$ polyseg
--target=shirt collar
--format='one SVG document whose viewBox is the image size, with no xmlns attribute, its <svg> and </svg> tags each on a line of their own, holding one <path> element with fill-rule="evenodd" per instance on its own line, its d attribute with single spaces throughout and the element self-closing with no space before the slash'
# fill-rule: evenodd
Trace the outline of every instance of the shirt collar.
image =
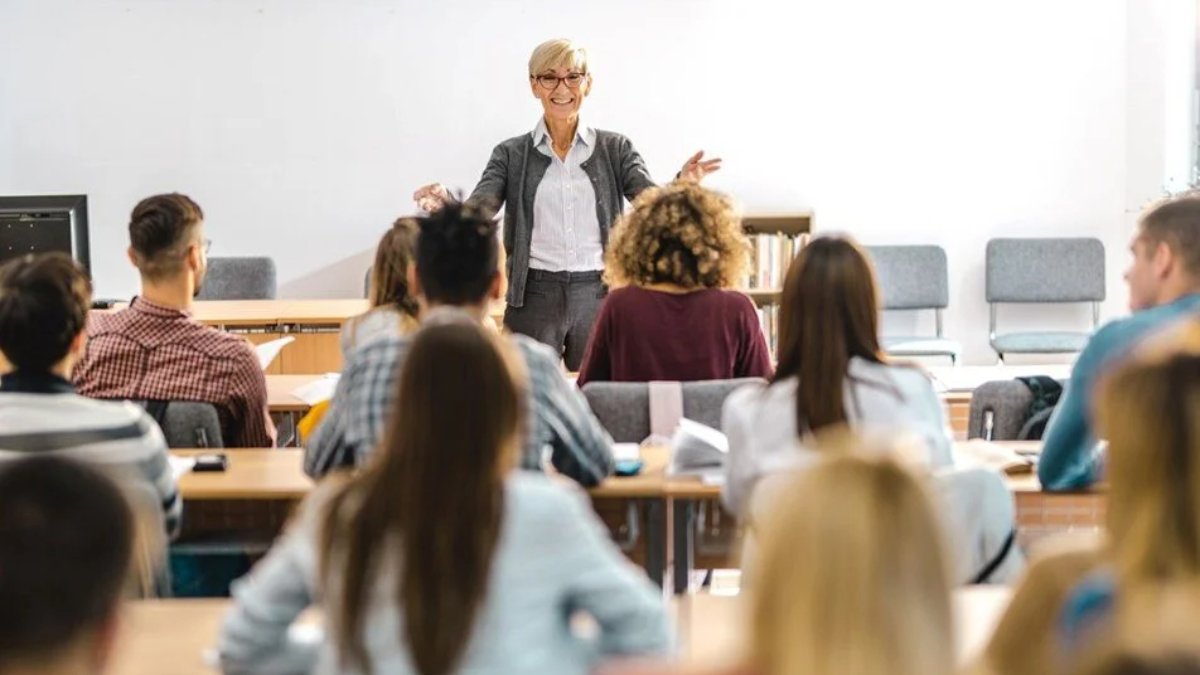
<svg viewBox="0 0 1200 675">
<path fill-rule="evenodd" d="M 50 394 L 74 393 L 75 389 L 69 381 L 54 374 L 46 372 L 35 372 L 13 371 L 0 378 L 0 392 L 13 393 Z"/>
<path fill-rule="evenodd" d="M 594 129 L 584 124 L 584 119 L 581 115 L 578 122 L 575 140 L 581 142 L 589 147 L 594 147 L 596 133 Z M 547 140 L 549 138 L 548 129 L 544 117 L 540 117 L 537 124 L 532 132 L 532 139 L 535 147 L 540 147 L 543 143 L 550 144 Z"/>
<path fill-rule="evenodd" d="M 129 308 L 138 312 L 164 318 L 191 317 L 191 312 L 169 307 L 153 302 L 141 296 L 135 296 L 130 303 Z"/>
</svg>

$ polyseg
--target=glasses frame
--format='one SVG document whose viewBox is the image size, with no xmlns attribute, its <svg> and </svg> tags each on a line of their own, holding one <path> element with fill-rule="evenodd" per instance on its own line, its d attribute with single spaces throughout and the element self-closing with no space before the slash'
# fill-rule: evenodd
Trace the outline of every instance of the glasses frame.
<svg viewBox="0 0 1200 675">
<path fill-rule="evenodd" d="M 566 77 L 561 77 L 552 74 L 530 75 L 530 79 L 539 86 L 548 91 L 553 91 L 558 88 L 560 83 L 565 85 L 568 89 L 575 90 L 579 89 L 589 76 L 589 72 L 570 72 Z M 576 76 L 580 78 L 579 82 L 572 86 L 566 79 Z M 552 86 L 547 86 L 542 79 L 555 81 Z"/>
</svg>

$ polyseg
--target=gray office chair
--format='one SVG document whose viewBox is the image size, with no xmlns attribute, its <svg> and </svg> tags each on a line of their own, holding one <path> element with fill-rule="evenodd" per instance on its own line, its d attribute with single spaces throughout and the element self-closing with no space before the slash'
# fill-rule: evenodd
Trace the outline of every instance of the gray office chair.
<svg viewBox="0 0 1200 675">
<path fill-rule="evenodd" d="M 138 401 L 158 423 L 170 448 L 219 448 L 223 447 L 220 417 L 215 406 L 209 403 L 188 401 Z"/>
<path fill-rule="evenodd" d="M 970 403 L 967 436 L 970 439 L 978 438 L 995 441 L 1018 440 L 1034 397 L 1030 388 L 1018 379 L 985 382 L 973 391 Z"/>
<path fill-rule="evenodd" d="M 651 434 L 649 402 L 649 387 L 647 383 L 613 382 L 589 382 L 581 390 L 600 423 L 610 434 L 616 442 L 640 442 Z M 723 404 L 728 395 L 738 388 L 747 384 L 763 382 L 760 378 L 739 378 L 741 379 L 699 381 L 682 383 L 683 416 L 717 429 L 721 428 L 721 412 Z"/>
<path fill-rule="evenodd" d="M 1105 298 L 1105 253 L 1103 243 L 1097 238 L 1035 238 L 1031 239 L 992 239 L 986 244 L 986 299 L 989 304 L 989 341 L 1002 362 L 1006 354 L 1017 353 L 1057 354 L 1079 352 L 1092 332 L 1067 331 L 1037 331 L 998 333 L 998 303 L 1072 303 L 1089 302 L 1092 306 L 1092 331 L 1099 325 L 1100 304 Z"/>
<path fill-rule="evenodd" d="M 274 259 L 267 257 L 213 257 L 208 259 L 208 270 L 200 294 L 196 297 L 201 300 L 249 300 L 274 299 L 277 294 L 277 274 Z"/>
<path fill-rule="evenodd" d="M 897 336 L 882 336 L 883 348 L 891 355 L 904 357 L 945 356 L 956 364 L 961 354 L 961 344 L 944 337 L 943 311 L 948 305 L 948 268 L 946 252 L 938 245 L 906 245 L 902 246 L 868 246 L 867 250 L 873 260 L 882 294 L 882 308 L 887 311 L 934 310 L 935 332 L 931 335 Z"/>
</svg>

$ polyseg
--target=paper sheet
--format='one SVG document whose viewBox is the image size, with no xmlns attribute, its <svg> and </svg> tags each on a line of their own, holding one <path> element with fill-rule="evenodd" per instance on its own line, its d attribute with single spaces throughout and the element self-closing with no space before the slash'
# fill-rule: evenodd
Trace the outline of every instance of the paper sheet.
<svg viewBox="0 0 1200 675">
<path fill-rule="evenodd" d="M 262 369 L 266 370 L 286 345 L 290 344 L 295 338 L 291 336 L 287 336 L 256 345 L 255 350 L 259 360 Z"/>
<path fill-rule="evenodd" d="M 640 459 L 640 447 L 638 443 L 614 443 L 612 447 L 612 453 L 615 461 L 631 461 Z"/>
<path fill-rule="evenodd" d="M 192 457 L 180 457 L 172 455 L 168 457 L 173 477 L 177 482 L 184 474 L 191 472 L 193 468 L 196 460 Z"/>
<path fill-rule="evenodd" d="M 292 391 L 293 395 L 311 406 L 332 399 L 337 384 L 340 378 L 340 373 L 328 373 Z"/>
</svg>

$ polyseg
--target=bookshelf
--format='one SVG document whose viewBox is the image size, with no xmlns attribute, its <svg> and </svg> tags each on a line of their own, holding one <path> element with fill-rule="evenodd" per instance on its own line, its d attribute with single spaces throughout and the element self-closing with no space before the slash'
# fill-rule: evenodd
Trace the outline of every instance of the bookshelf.
<svg viewBox="0 0 1200 675">
<path fill-rule="evenodd" d="M 743 226 L 751 242 L 751 269 L 742 286 L 757 307 L 759 317 L 771 354 L 775 354 L 777 345 L 779 308 L 784 278 L 791 262 L 806 242 L 811 231 L 812 217 L 810 213 L 790 214 L 762 214 L 743 217 Z"/>
</svg>

